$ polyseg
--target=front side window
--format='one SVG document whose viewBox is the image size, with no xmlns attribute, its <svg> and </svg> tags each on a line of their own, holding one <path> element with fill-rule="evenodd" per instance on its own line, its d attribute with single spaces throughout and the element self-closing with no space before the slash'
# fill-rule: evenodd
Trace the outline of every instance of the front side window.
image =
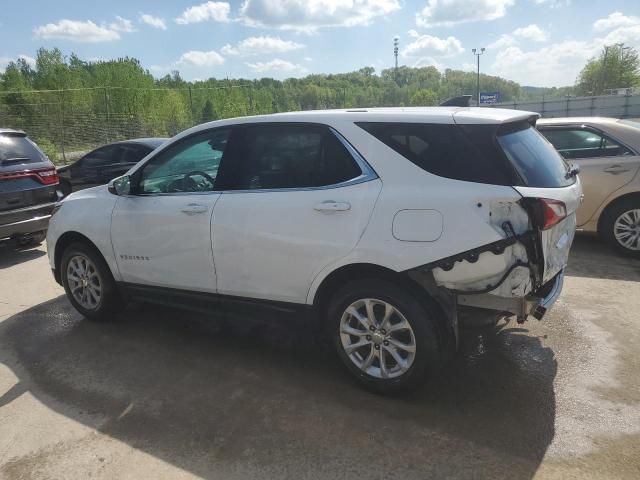
<svg viewBox="0 0 640 480">
<path fill-rule="evenodd" d="M 119 145 L 110 145 L 96 149 L 91 152 L 79 161 L 79 164 L 83 167 L 88 167 L 90 168 L 113 164 L 119 162 L 119 158 L 121 151 Z"/>
<path fill-rule="evenodd" d="M 213 191 L 220 164 L 224 155 L 230 134 L 231 129 L 216 129 L 193 135 L 174 144 L 161 152 L 144 165 L 140 177 L 138 192 L 143 194 L 164 193 L 197 192 Z"/>
<path fill-rule="evenodd" d="M 612 156 L 627 155 L 631 153 L 627 148 L 602 134 L 593 131 L 588 129 L 575 128 L 573 129 L 541 129 L 541 132 L 565 159 L 592 158 L 607 156 Z"/>
<path fill-rule="evenodd" d="M 290 124 L 272 125 L 264 125 L 250 126 L 245 129 L 241 142 L 242 146 L 234 157 L 234 164 L 228 172 L 229 179 L 225 189 L 246 190 L 308 188 L 335 185 L 358 177 L 362 172 L 355 160 L 334 134 L 327 127 L 312 125 Z"/>
</svg>

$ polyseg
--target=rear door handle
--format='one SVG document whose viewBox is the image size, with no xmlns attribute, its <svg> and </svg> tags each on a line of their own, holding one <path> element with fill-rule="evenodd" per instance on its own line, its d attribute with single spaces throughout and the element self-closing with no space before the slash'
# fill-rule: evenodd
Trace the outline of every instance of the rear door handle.
<svg viewBox="0 0 640 480">
<path fill-rule="evenodd" d="M 181 212 L 186 214 L 189 215 L 194 215 L 204 213 L 208 210 L 208 206 L 192 203 L 185 206 L 181 209 Z"/>
<path fill-rule="evenodd" d="M 618 174 L 627 172 L 631 171 L 629 169 L 621 165 L 614 165 L 605 169 L 602 171 L 613 174 Z"/>
<path fill-rule="evenodd" d="M 339 202 L 331 200 L 327 200 L 318 204 L 313 208 L 317 211 L 325 212 L 344 211 L 350 210 L 351 206 L 349 202 Z"/>
</svg>

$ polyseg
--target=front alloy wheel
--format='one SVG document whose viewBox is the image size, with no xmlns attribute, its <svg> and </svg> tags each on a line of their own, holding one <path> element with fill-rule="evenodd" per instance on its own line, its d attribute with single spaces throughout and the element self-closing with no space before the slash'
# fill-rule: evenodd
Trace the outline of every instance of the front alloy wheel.
<svg viewBox="0 0 640 480">
<path fill-rule="evenodd" d="M 102 282 L 96 267 L 89 258 L 81 254 L 77 254 L 71 257 L 67 265 L 66 277 L 68 281 L 70 291 L 76 301 L 86 310 L 95 310 L 99 308 L 102 297 Z"/>
<path fill-rule="evenodd" d="M 414 332 L 407 320 L 398 309 L 389 303 L 378 299 L 367 298 L 357 300 L 347 307 L 342 316 L 340 324 L 340 340 L 345 353 L 354 365 L 364 373 L 372 377 L 383 379 L 394 378 L 402 375 L 410 369 L 415 359 L 416 343 Z"/>
</svg>

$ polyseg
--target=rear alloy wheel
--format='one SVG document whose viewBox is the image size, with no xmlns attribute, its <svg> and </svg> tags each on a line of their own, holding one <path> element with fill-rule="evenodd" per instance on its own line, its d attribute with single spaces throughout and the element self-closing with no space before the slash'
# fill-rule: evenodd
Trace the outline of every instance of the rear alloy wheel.
<svg viewBox="0 0 640 480">
<path fill-rule="evenodd" d="M 640 202 L 629 200 L 621 203 L 607 210 L 603 217 L 602 228 L 601 232 L 606 239 L 616 250 L 624 255 L 633 257 L 640 258 Z"/>
<path fill-rule="evenodd" d="M 100 254 L 90 247 L 82 243 L 74 243 L 65 249 L 60 266 L 62 281 L 67 296 L 72 304 L 81 314 L 90 319 L 103 321 L 112 319 L 114 314 L 123 308 L 124 304 L 117 290 L 115 283 L 108 266 Z"/>
<path fill-rule="evenodd" d="M 425 380 L 426 374 L 435 372 L 443 364 L 435 315 L 429 306 L 395 284 L 381 279 L 367 279 L 352 282 L 346 285 L 335 294 L 328 308 L 328 324 L 332 330 L 338 355 L 349 371 L 367 388 L 378 393 L 392 393 L 405 390 Z"/>
</svg>

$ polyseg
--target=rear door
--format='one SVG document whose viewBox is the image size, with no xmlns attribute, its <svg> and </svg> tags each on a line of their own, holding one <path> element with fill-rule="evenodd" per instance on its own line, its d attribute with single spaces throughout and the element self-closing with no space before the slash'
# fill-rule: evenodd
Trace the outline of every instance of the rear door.
<svg viewBox="0 0 640 480">
<path fill-rule="evenodd" d="M 320 125 L 279 123 L 275 124 L 256 124 L 244 127 L 236 150 L 229 161 L 225 160 L 221 174 L 223 192 L 215 207 L 212 223 L 213 248 L 218 282 L 218 292 L 222 294 L 300 303 L 305 303 L 311 281 L 323 268 L 348 254 L 356 245 L 368 222 L 381 187 L 381 181 L 349 144 L 330 128 Z"/>
<path fill-rule="evenodd" d="M 589 221 L 598 209 L 611 194 L 631 181 L 640 166 L 640 156 L 635 155 L 631 150 L 600 131 L 583 125 L 571 127 L 540 127 L 541 132 L 567 161 L 578 164 L 580 168 L 580 177 L 585 196 L 583 204 L 577 213 L 577 225 L 581 226 Z"/>
</svg>

